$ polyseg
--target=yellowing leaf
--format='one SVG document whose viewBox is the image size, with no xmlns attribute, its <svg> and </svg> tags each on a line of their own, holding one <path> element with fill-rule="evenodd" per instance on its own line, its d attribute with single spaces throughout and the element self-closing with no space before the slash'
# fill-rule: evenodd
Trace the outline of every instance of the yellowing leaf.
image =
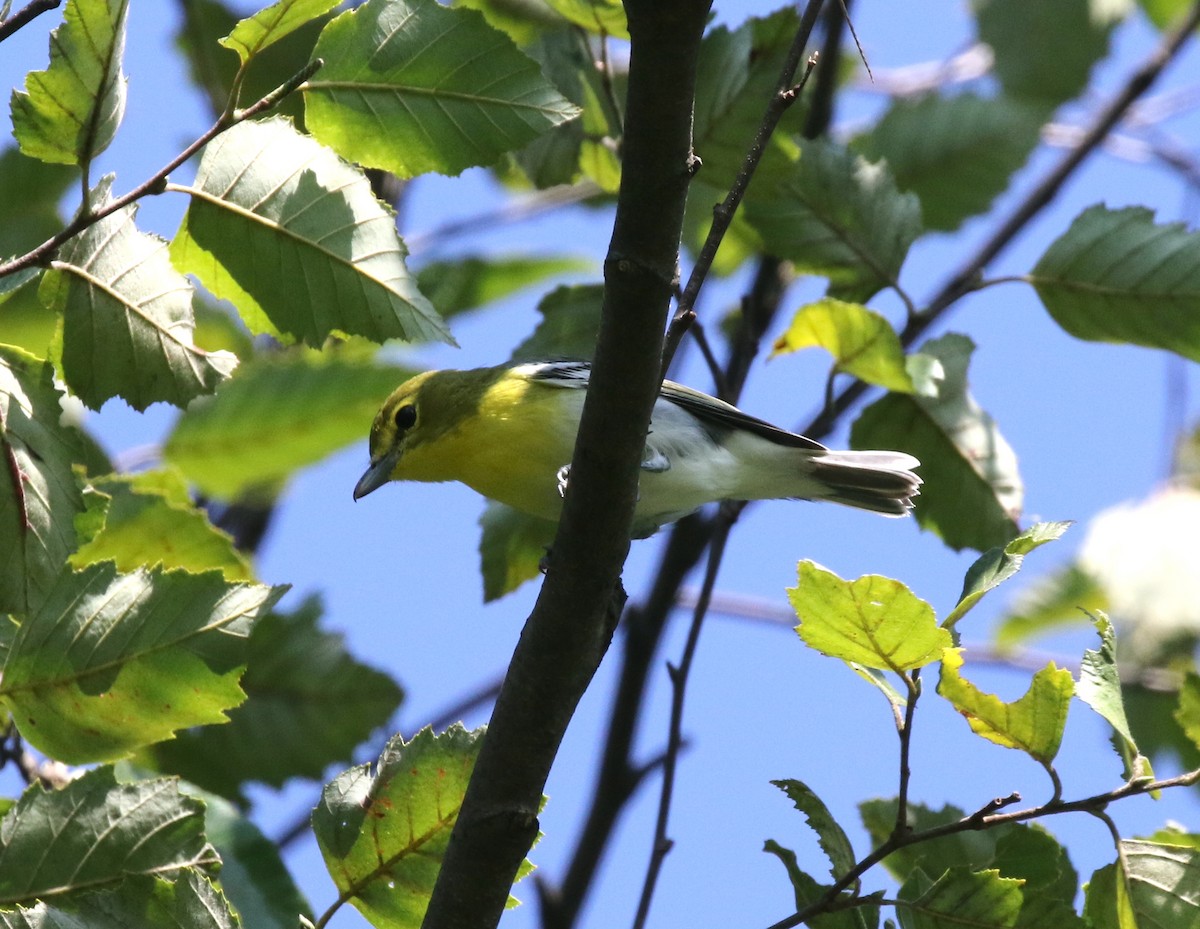
<svg viewBox="0 0 1200 929">
<path fill-rule="evenodd" d="M 872 574 L 849 582 L 808 560 L 799 564 L 799 584 L 787 591 L 790 603 L 801 621 L 797 631 L 804 642 L 824 654 L 872 668 L 899 672 L 920 667 L 939 660 L 952 643 L 950 632 L 938 627 L 932 606 L 918 598 L 901 582 Z"/>
<path fill-rule="evenodd" d="M 1026 694 L 1013 703 L 1006 703 L 998 697 L 981 691 L 959 674 L 963 661 L 960 649 L 945 652 L 938 690 L 967 720 L 973 731 L 992 742 L 1008 748 L 1020 749 L 1043 763 L 1051 762 L 1059 749 L 1070 700 L 1074 690 L 1074 681 L 1068 670 L 1056 668 L 1052 662 L 1036 673 Z"/>
<path fill-rule="evenodd" d="M 837 369 L 869 383 L 902 393 L 913 393 L 914 386 L 905 364 L 905 356 L 897 334 L 885 317 L 861 305 L 830 298 L 824 298 L 797 311 L 788 329 L 773 345 L 772 356 L 810 347 L 821 347 L 833 355 Z"/>
</svg>

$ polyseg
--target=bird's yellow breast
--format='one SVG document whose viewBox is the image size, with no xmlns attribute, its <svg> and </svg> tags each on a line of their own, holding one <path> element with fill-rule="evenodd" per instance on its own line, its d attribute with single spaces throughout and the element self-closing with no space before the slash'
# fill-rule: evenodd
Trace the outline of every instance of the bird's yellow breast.
<svg viewBox="0 0 1200 929">
<path fill-rule="evenodd" d="M 410 447 L 399 462 L 393 476 L 402 480 L 433 481 L 460 481 L 488 497 L 518 509 L 556 521 L 562 508 L 556 472 L 571 461 L 585 391 L 540 384 L 526 379 L 504 378 L 489 386 L 474 410 L 432 441 Z"/>
</svg>

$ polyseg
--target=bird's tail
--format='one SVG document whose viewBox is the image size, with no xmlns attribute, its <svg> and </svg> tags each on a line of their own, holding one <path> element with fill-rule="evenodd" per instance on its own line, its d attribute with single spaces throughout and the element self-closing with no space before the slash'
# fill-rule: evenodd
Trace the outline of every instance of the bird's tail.
<svg viewBox="0 0 1200 929">
<path fill-rule="evenodd" d="M 916 458 L 899 451 L 831 451 L 811 457 L 811 476 L 823 484 L 826 489 L 820 498 L 891 516 L 905 516 L 912 507 L 912 498 L 920 492 L 921 479 L 911 470 L 920 464 Z"/>
</svg>

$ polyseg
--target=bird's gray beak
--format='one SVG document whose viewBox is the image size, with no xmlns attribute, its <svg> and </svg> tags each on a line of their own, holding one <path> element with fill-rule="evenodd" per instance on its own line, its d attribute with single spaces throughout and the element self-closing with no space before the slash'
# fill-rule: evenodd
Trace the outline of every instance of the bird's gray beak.
<svg viewBox="0 0 1200 929">
<path fill-rule="evenodd" d="M 396 452 L 390 452 L 371 464 L 356 484 L 352 495 L 356 501 L 376 490 L 390 480 L 391 473 L 399 457 Z"/>
</svg>

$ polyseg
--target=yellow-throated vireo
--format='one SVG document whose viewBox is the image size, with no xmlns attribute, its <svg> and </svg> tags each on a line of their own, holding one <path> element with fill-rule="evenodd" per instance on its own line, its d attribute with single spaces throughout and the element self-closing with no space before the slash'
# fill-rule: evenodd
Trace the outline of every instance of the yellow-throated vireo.
<svg viewBox="0 0 1200 929">
<path fill-rule="evenodd" d="M 353 490 L 356 501 L 390 481 L 460 481 L 485 496 L 531 515 L 554 521 L 558 520 L 591 367 L 583 362 L 553 362 L 421 373 L 404 382 L 386 399 L 370 430 L 370 465 Z M 909 454 L 887 451 L 833 451 L 808 438 L 771 425 L 708 395 L 666 380 L 655 403 L 642 462 L 633 532 L 639 538 L 714 501 L 792 498 L 827 500 L 892 516 L 906 515 L 922 481 L 910 470 L 920 463 Z"/>
</svg>

